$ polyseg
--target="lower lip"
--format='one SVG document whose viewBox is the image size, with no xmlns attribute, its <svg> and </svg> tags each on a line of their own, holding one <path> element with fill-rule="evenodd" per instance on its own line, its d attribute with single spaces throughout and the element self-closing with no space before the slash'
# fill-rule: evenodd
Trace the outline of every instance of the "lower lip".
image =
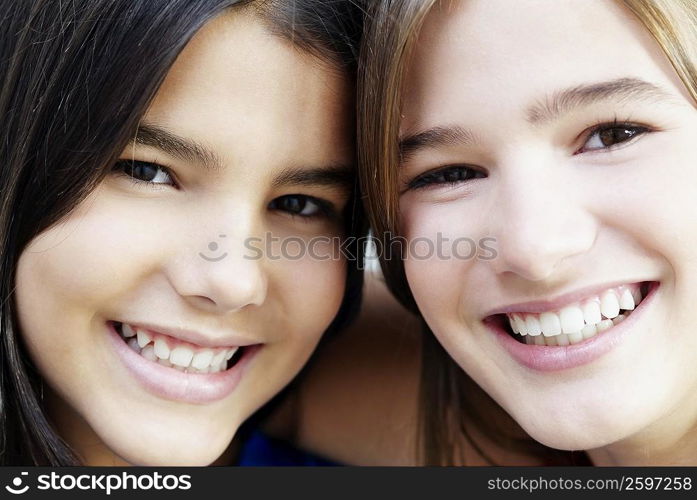
<svg viewBox="0 0 697 500">
<path fill-rule="evenodd" d="M 238 385 L 250 362 L 262 346 L 258 345 L 246 347 L 244 353 L 232 368 L 217 373 L 203 374 L 184 373 L 148 360 L 132 350 L 115 330 L 113 322 L 107 322 L 108 336 L 118 356 L 125 366 L 138 382 L 147 390 L 156 396 L 170 400 L 194 404 L 204 404 L 216 402 L 230 395 Z"/>
<path fill-rule="evenodd" d="M 546 346 L 530 345 L 519 342 L 515 339 L 499 324 L 492 322 L 486 322 L 488 328 L 494 332 L 498 340 L 514 359 L 524 366 L 533 370 L 545 372 L 565 370 L 591 363 L 605 354 L 621 343 L 640 319 L 645 309 L 649 307 L 659 287 L 659 283 L 653 283 L 647 295 L 635 310 L 625 319 L 611 328 L 587 340 L 577 344 L 566 346 Z"/>
</svg>

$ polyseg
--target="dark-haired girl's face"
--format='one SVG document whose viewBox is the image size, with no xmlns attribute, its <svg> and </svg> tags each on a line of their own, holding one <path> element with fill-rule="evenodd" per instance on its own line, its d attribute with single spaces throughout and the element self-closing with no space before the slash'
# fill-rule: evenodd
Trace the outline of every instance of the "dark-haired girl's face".
<svg viewBox="0 0 697 500">
<path fill-rule="evenodd" d="M 568 449 L 590 449 L 615 444 L 617 449 L 676 449 L 683 434 L 697 419 L 697 339 L 692 312 L 697 299 L 697 232 L 693 224 L 697 191 L 697 113 L 688 93 L 658 45 L 630 13 L 611 0 L 520 1 L 476 0 L 439 3 L 428 16 L 408 77 L 402 126 L 404 161 L 401 167 L 401 224 L 408 237 L 444 242 L 443 257 L 406 259 L 406 275 L 421 312 L 448 353 L 537 439 L 548 445 Z M 472 256 L 471 243 L 497 249 Z"/>
<path fill-rule="evenodd" d="M 21 331 L 32 358 L 48 386 L 50 414 L 62 434 L 87 463 L 116 463 L 119 459 L 138 464 L 210 464 L 224 452 L 240 424 L 291 380 L 304 364 L 337 311 L 343 295 L 346 263 L 335 252 L 344 227 L 341 215 L 349 196 L 352 175 L 351 106 L 348 83 L 339 72 L 269 33 L 252 14 L 236 13 L 220 16 L 199 32 L 175 62 L 130 144 L 100 186 L 63 221 L 36 237 L 21 255 L 17 276 L 17 297 Z"/>
</svg>

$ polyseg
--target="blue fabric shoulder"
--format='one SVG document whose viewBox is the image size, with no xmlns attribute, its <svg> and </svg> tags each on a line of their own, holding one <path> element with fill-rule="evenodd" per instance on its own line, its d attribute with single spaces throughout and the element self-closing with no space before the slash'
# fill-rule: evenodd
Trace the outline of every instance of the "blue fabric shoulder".
<svg viewBox="0 0 697 500">
<path fill-rule="evenodd" d="M 272 438 L 257 430 L 253 430 L 248 436 L 242 445 L 239 457 L 238 466 L 338 466 L 339 464 L 306 452 L 292 446 L 284 441 Z"/>
</svg>

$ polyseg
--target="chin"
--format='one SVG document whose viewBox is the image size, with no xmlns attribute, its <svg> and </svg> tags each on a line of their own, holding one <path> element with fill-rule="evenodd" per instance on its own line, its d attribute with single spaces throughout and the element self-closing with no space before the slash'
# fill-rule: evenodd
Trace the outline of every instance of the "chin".
<svg viewBox="0 0 697 500">
<path fill-rule="evenodd" d="M 528 433 L 530 437 L 544 445 L 551 448 L 568 451 L 585 451 L 605 447 L 629 437 L 634 433 L 633 426 L 628 415 L 615 415 L 608 418 L 594 418 L 576 419 L 570 418 L 562 421 L 550 411 L 545 413 L 550 417 L 542 421 L 523 418 L 517 419 L 522 428 Z M 558 412 L 557 415 L 569 414 L 564 412 Z M 569 411 L 575 411 L 572 407 Z M 557 422 L 552 421 L 556 418 Z"/>
<path fill-rule="evenodd" d="M 141 432 L 136 432 L 134 421 L 130 426 L 119 425 L 97 434 L 107 448 L 112 452 L 130 465 L 139 466 L 206 466 L 216 461 L 228 448 L 234 436 L 235 426 L 233 422 L 225 429 L 213 437 L 210 429 L 206 432 L 190 432 L 191 428 L 204 428 L 205 421 L 198 425 L 191 423 L 189 429 L 167 425 L 146 425 L 141 427 Z M 116 433 L 112 431 L 118 429 Z"/>
<path fill-rule="evenodd" d="M 207 466 L 214 462 L 223 454 L 229 443 L 225 443 L 215 449 L 209 447 L 205 448 L 192 441 L 170 441 L 166 446 L 155 449 L 151 446 L 145 447 L 142 442 L 122 443 L 111 448 L 115 453 L 128 463 L 135 466 Z"/>
<path fill-rule="evenodd" d="M 538 429 L 529 429 L 524 428 L 533 439 L 550 448 L 567 451 L 585 451 L 606 446 L 618 440 L 617 436 L 613 437 L 596 435 L 586 435 L 582 431 L 573 433 L 554 432 L 554 430 L 541 431 Z"/>
</svg>

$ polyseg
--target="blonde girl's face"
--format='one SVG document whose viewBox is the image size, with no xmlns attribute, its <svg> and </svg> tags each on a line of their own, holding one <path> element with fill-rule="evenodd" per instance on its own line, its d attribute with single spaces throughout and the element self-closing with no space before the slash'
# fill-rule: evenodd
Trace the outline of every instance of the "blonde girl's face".
<svg viewBox="0 0 697 500">
<path fill-rule="evenodd" d="M 207 465 L 224 453 L 240 424 L 295 376 L 336 314 L 343 295 L 346 265 L 333 250 L 344 229 L 341 213 L 349 198 L 352 160 L 350 91 L 340 72 L 273 35 L 251 14 L 237 12 L 220 16 L 202 29 L 180 55 L 144 116 L 138 134 L 101 185 L 64 220 L 37 236 L 21 254 L 17 275 L 17 301 L 21 331 L 33 361 L 46 382 L 51 417 L 62 434 L 87 463 Z M 304 244 L 313 241 L 312 252 L 300 253 Z"/>
<path fill-rule="evenodd" d="M 407 258 L 404 269 L 421 312 L 448 353 L 534 437 L 546 445 L 566 449 L 590 449 L 648 437 L 669 447 L 693 425 L 697 416 L 697 336 L 694 332 L 694 306 L 697 302 L 697 233 L 694 216 L 697 197 L 697 113 L 693 102 L 659 46 L 629 12 L 611 0 L 578 0 L 544 1 L 471 0 L 438 3 L 429 14 L 408 75 L 401 135 L 404 161 L 400 168 L 400 221 L 408 239 L 450 240 L 441 255 L 450 253 L 452 257 Z M 469 252 L 451 247 L 456 238 L 469 238 L 480 246 L 479 258 L 461 258 Z"/>
</svg>

